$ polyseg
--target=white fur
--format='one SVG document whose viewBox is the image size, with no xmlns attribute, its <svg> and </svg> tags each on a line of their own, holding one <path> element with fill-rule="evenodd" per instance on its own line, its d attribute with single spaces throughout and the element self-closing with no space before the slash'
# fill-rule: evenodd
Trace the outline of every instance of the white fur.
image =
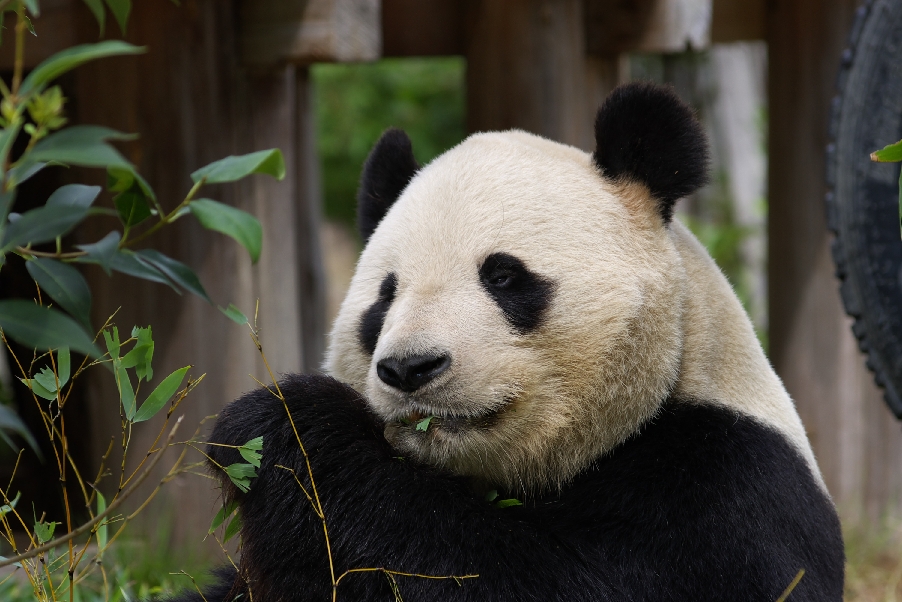
<svg viewBox="0 0 902 602">
<path fill-rule="evenodd" d="M 364 250 L 331 335 L 325 370 L 365 394 L 373 409 L 387 421 L 386 435 L 402 452 L 484 482 L 528 491 L 556 487 L 637 431 L 671 393 L 728 406 L 773 426 L 795 444 L 819 478 L 815 460 L 791 401 L 764 356 L 746 316 L 725 279 L 692 235 L 678 223 L 666 228 L 656 211 L 654 201 L 641 185 L 615 184 L 601 177 L 587 153 L 522 132 L 475 134 L 422 169 L 383 219 Z M 520 258 L 530 270 L 555 282 L 555 291 L 543 324 L 533 333 L 518 335 L 480 284 L 477 272 L 485 257 L 500 251 Z M 420 390 L 405 394 L 382 383 L 374 371 L 378 359 L 436 352 L 452 354 L 452 368 Z M 359 318 L 376 299 L 381 280 L 389 273 L 397 275 L 398 287 L 372 358 L 358 342 Z M 474 426 L 462 430 L 442 427 L 442 417 L 474 417 Z M 400 419 L 439 416 L 425 433 Z M 498 412 L 491 426 L 479 426 L 478 417 Z"/>
</svg>

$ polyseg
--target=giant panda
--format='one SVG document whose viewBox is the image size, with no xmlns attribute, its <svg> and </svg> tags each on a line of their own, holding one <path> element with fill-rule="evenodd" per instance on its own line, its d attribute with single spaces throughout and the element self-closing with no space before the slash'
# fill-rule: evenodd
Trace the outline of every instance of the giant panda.
<svg viewBox="0 0 902 602">
<path fill-rule="evenodd" d="M 673 216 L 675 202 L 706 182 L 708 155 L 706 139 L 692 112 L 669 88 L 632 83 L 616 89 L 598 111 L 593 154 L 521 131 L 476 134 L 421 168 L 415 161 L 409 138 L 400 130 L 387 130 L 369 154 L 360 180 L 358 218 L 365 246 L 330 337 L 324 375 L 287 376 L 278 384 L 284 403 L 268 387 L 245 395 L 222 411 L 211 437 L 210 457 L 219 466 L 243 461 L 232 447 L 263 435 L 263 461 L 248 493 L 241 493 L 218 471 L 226 499 L 240 501 L 243 546 L 237 570 L 226 571 L 203 598 L 260 602 L 322 600 L 552 601 L 777 600 L 803 570 L 789 601 L 840 601 L 843 593 L 844 554 L 839 521 L 792 401 L 769 364 L 731 287 L 699 242 Z M 308 494 L 321 501 L 327 527 L 311 507 Z M 307 476 L 308 457 L 317 490 Z"/>
</svg>

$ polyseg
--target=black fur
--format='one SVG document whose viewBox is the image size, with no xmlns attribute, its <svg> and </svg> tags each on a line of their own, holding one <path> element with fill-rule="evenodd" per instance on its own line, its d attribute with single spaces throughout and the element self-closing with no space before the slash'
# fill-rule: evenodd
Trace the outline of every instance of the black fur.
<svg viewBox="0 0 902 602">
<path fill-rule="evenodd" d="M 508 322 L 522 335 L 537 328 L 541 323 L 554 291 L 554 284 L 549 280 L 529 270 L 520 259 L 505 253 L 493 253 L 486 258 L 479 269 L 480 281 L 483 287 L 499 306 Z"/>
<path fill-rule="evenodd" d="M 362 315 L 358 327 L 358 337 L 361 345 L 371 356 L 374 352 L 381 332 L 385 317 L 394 299 L 397 287 L 397 277 L 394 273 L 390 273 L 382 280 L 377 299 Z"/>
<path fill-rule="evenodd" d="M 382 436 L 383 427 L 357 392 L 325 376 L 292 376 L 280 383 L 297 430 L 307 450 L 328 526 L 336 576 L 351 568 L 375 567 L 431 575 L 480 575 L 462 582 L 396 577 L 404 600 L 482 601 L 621 600 L 641 601 L 686 600 L 774 601 L 803 567 L 806 572 L 790 601 L 842 601 L 844 557 L 839 524 L 833 507 L 798 452 L 781 435 L 751 419 L 715 405 L 672 400 L 632 438 L 599 460 L 560 491 L 527 500 L 525 506 L 500 509 L 485 502 L 464 480 L 397 456 Z M 243 517 L 241 577 L 229 595 L 250 585 L 255 600 L 321 601 L 331 598 L 330 576 L 322 525 L 291 473 L 275 465 L 291 467 L 309 489 L 305 462 L 282 402 L 262 388 L 239 399 L 221 413 L 210 442 L 236 446 L 263 435 L 263 462 L 248 494 L 241 494 L 216 469 L 227 498 L 238 498 Z M 377 572 L 345 576 L 337 590 L 340 600 L 394 600 L 385 576 Z M 234 448 L 216 446 L 207 449 L 214 462 L 225 466 L 243 460 Z M 223 602 L 211 591 L 207 602 Z"/>
<path fill-rule="evenodd" d="M 692 193 L 708 181 L 708 144 L 703 130 L 690 108 L 669 88 L 646 83 L 631 83 L 616 88 L 605 101 L 598 112 L 595 124 L 596 149 L 593 156 L 595 162 L 606 177 L 642 182 L 659 202 L 659 210 L 666 224 L 672 219 L 674 204 L 680 198 Z"/>
<path fill-rule="evenodd" d="M 364 164 L 357 196 L 357 225 L 362 240 L 366 243 L 382 219 L 406 187 L 419 168 L 412 151 L 411 141 L 405 132 L 391 127 L 384 132 L 374 146 Z"/>
</svg>

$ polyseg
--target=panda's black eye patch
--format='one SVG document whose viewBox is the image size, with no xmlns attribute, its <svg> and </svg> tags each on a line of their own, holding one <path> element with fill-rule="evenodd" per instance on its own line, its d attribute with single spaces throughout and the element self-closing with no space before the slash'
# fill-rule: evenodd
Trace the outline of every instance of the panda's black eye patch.
<svg viewBox="0 0 902 602">
<path fill-rule="evenodd" d="M 499 306 L 507 320 L 521 335 L 537 328 L 541 324 L 545 311 L 550 303 L 555 288 L 553 282 L 529 270 L 521 260 L 507 253 L 493 253 L 486 258 L 479 270 L 480 282 L 486 291 Z"/>
<path fill-rule="evenodd" d="M 390 273 L 381 282 L 377 299 L 362 315 L 358 327 L 358 336 L 360 344 L 370 355 L 374 353 L 384 322 L 387 313 L 395 297 L 397 286 L 397 277 L 394 273 Z"/>
</svg>

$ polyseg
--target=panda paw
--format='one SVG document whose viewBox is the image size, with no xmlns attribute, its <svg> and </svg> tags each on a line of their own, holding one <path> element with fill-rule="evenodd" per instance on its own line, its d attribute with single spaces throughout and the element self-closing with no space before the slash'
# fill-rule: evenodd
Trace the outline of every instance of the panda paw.
<svg viewBox="0 0 902 602">
<path fill-rule="evenodd" d="M 390 457 L 390 448 L 383 435 L 384 425 L 370 413 L 363 397 L 353 389 L 330 377 L 319 375 L 291 375 L 278 382 L 278 386 L 271 385 L 246 394 L 226 407 L 220 414 L 210 437 L 207 452 L 214 470 L 245 461 L 237 448 L 258 437 L 263 437 L 263 469 L 276 465 L 289 466 L 303 462 L 303 450 L 315 463 L 318 456 L 328 456 L 332 459 L 351 456 L 355 462 Z"/>
</svg>

